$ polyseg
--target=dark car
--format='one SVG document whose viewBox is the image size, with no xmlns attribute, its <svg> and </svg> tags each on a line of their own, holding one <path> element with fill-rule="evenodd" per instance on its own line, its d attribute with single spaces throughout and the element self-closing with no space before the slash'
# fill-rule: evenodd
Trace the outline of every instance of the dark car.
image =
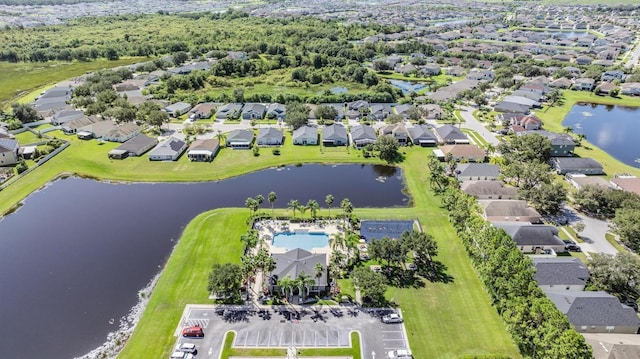
<svg viewBox="0 0 640 359">
<path fill-rule="evenodd" d="M 573 245 L 577 244 L 573 241 L 568 239 L 563 239 L 563 242 L 567 245 L 572 245 L 573 243 Z"/>
<path fill-rule="evenodd" d="M 569 244 L 565 246 L 565 249 L 568 251 L 581 252 L 581 248 L 578 245 L 574 244 Z"/>
<path fill-rule="evenodd" d="M 202 327 L 198 326 L 192 326 L 183 329 L 182 334 L 183 337 L 195 337 L 200 338 L 204 337 L 204 333 Z"/>
</svg>

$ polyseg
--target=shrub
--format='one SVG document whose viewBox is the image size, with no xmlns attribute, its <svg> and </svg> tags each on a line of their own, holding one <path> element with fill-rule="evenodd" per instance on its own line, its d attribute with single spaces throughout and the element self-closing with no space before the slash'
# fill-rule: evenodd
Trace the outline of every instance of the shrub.
<svg viewBox="0 0 640 359">
<path fill-rule="evenodd" d="M 280 149 L 274 148 L 272 151 L 273 155 L 280 155 Z"/>
</svg>

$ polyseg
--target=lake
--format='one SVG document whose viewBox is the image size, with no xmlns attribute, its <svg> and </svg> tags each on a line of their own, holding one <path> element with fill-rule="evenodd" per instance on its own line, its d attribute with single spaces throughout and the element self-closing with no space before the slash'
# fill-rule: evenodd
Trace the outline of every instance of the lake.
<svg viewBox="0 0 640 359">
<path fill-rule="evenodd" d="M 574 133 L 586 135 L 587 140 L 600 148 L 615 158 L 630 166 L 640 168 L 640 141 L 638 141 L 638 128 L 640 116 L 640 108 L 593 104 L 575 104 L 563 121 L 561 126 L 573 128 Z"/>
<path fill-rule="evenodd" d="M 77 178 L 58 180 L 28 197 L 20 210 L 0 220 L 0 345 L 2 357 L 65 359 L 82 355 L 103 344 L 109 332 L 118 329 L 119 321 L 138 302 L 137 293 L 148 284 L 164 265 L 185 225 L 198 214 L 209 209 L 224 207 L 243 207 L 247 197 L 262 194 L 266 199 L 269 191 L 275 191 L 278 197 L 274 207 L 286 207 L 289 199 L 297 199 L 303 204 L 314 198 L 324 208 L 326 194 L 335 196 L 333 207 L 338 207 L 342 198 L 349 198 L 355 207 L 378 207 L 405 206 L 409 199 L 403 192 L 402 171 L 393 167 L 362 165 L 304 165 L 265 170 L 218 182 L 194 183 L 151 183 L 117 184 Z"/>
</svg>

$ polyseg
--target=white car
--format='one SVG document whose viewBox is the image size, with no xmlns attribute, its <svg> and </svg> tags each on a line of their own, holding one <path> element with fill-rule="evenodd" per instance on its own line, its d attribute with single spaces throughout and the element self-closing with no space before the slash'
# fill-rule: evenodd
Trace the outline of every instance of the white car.
<svg viewBox="0 0 640 359">
<path fill-rule="evenodd" d="M 394 313 L 390 314 L 389 314 L 382 317 L 382 322 L 387 324 L 398 323 L 402 323 L 403 321 L 402 317 L 399 316 L 401 315 Z"/>
<path fill-rule="evenodd" d="M 171 355 L 170 359 L 192 359 L 194 358 L 193 354 L 184 352 L 182 351 L 176 351 Z"/>
<path fill-rule="evenodd" d="M 388 358 L 391 359 L 396 359 L 400 358 L 407 359 L 412 358 L 412 354 L 411 351 L 407 350 L 394 350 L 388 352 Z"/>
<path fill-rule="evenodd" d="M 196 345 L 192 343 L 183 343 L 179 345 L 178 345 L 175 350 L 187 353 L 192 353 L 193 355 L 196 351 Z"/>
</svg>

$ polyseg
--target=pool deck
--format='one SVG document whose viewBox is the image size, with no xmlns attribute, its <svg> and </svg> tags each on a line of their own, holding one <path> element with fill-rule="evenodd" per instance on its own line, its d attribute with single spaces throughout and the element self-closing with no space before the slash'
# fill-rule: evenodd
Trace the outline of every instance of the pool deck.
<svg viewBox="0 0 640 359">
<path fill-rule="evenodd" d="M 291 249 L 272 246 L 274 234 L 286 232 L 317 232 L 326 234 L 330 237 L 337 233 L 343 233 L 340 226 L 343 221 L 337 220 L 321 220 L 298 223 L 292 223 L 288 221 L 272 220 L 255 222 L 254 228 L 258 230 L 260 241 L 268 249 L 270 253 L 284 253 Z M 332 251 L 327 243 L 327 247 L 313 248 L 310 252 L 318 254 L 323 253 L 327 254 L 327 262 Z"/>
</svg>

